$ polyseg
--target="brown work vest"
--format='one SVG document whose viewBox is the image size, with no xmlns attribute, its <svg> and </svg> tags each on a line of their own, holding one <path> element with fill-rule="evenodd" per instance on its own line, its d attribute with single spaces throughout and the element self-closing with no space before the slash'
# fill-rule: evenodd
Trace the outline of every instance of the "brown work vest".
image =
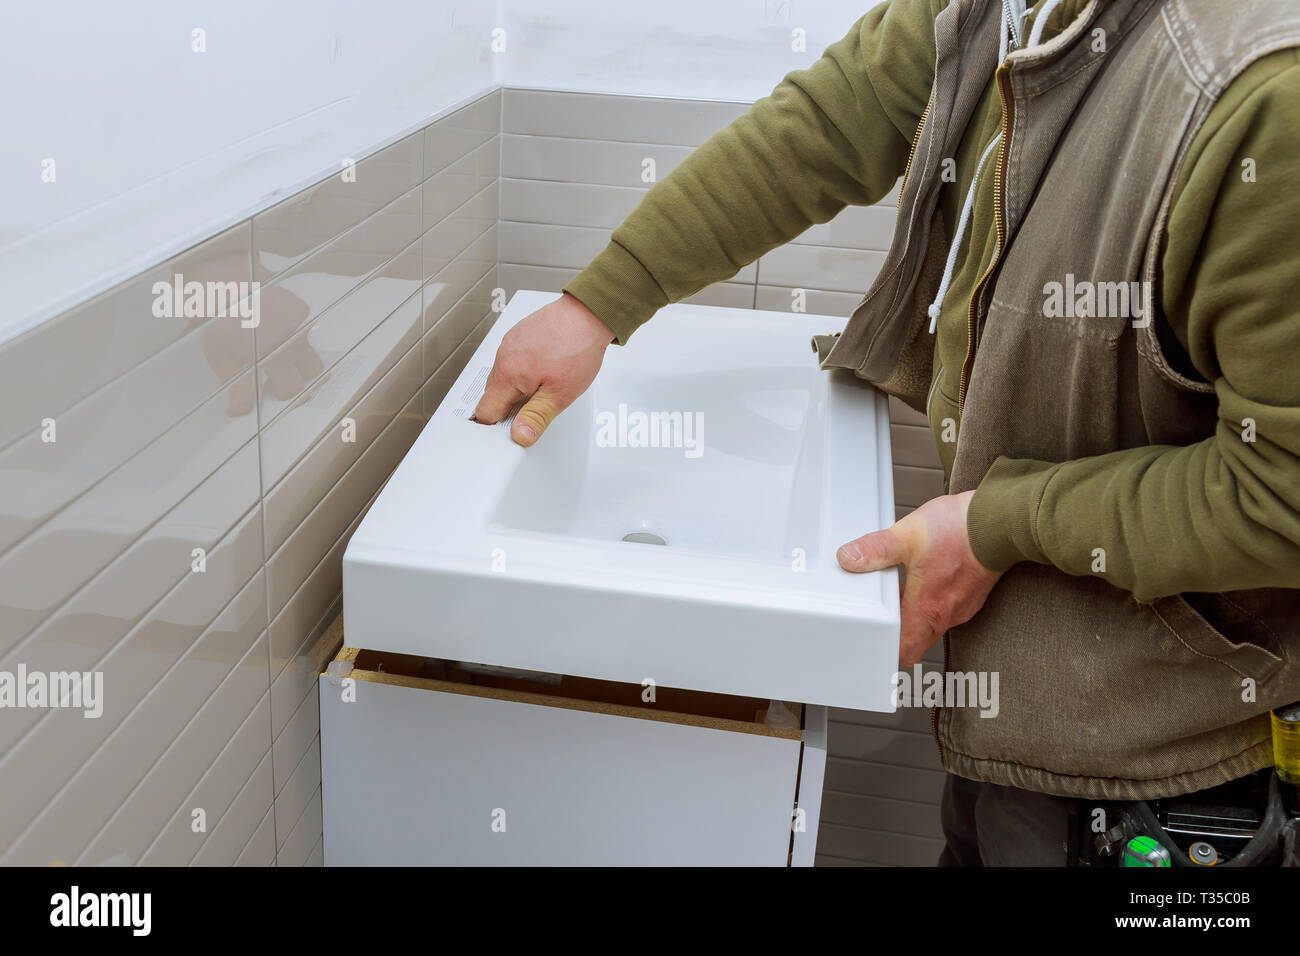
<svg viewBox="0 0 1300 956">
<path fill-rule="evenodd" d="M 1230 82 L 1259 56 L 1300 43 L 1300 10 L 1293 0 L 1093 0 L 1064 32 L 1038 47 L 1012 53 L 997 79 L 1010 106 L 998 186 L 1007 235 L 998 266 L 976 291 L 974 344 L 962 374 L 964 406 L 949 491 L 975 489 L 997 456 L 1058 462 L 1144 445 L 1189 445 L 1213 436 L 1218 421 L 1213 386 L 1178 372 L 1166 358 L 1157 333 L 1161 243 L 1178 171 L 1210 109 Z M 1300 698 L 1300 590 L 1275 588 L 1175 595 L 1143 603 L 1099 577 L 1068 575 L 1051 566 L 1023 562 L 1008 570 L 976 617 L 945 637 L 946 670 L 999 673 L 998 716 L 984 719 L 977 708 L 940 709 L 933 724 L 945 768 L 964 777 L 1061 795 L 1113 799 L 1152 798 L 1190 792 L 1272 765 L 1268 710 Z M 937 53 L 933 92 L 900 198 L 895 238 L 877 280 L 840 335 L 815 339 L 825 368 L 845 368 L 921 410 L 931 381 L 933 348 L 926 311 L 942 275 L 951 228 L 940 213 L 941 161 L 953 155 L 997 62 L 1002 5 L 994 0 L 953 0 L 934 23 Z M 1044 317 L 1044 289 L 1069 275 L 1099 283 L 1147 282 L 1155 309 L 1137 328 L 1130 317 Z"/>
</svg>

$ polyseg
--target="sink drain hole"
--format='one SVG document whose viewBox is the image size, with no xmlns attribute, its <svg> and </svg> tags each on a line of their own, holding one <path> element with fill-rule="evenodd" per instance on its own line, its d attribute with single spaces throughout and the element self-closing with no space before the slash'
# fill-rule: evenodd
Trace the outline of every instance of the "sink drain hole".
<svg viewBox="0 0 1300 956">
<path fill-rule="evenodd" d="M 655 545 L 666 545 L 667 543 L 664 538 L 656 534 L 646 531 L 634 531 L 623 536 L 622 541 Z"/>
</svg>

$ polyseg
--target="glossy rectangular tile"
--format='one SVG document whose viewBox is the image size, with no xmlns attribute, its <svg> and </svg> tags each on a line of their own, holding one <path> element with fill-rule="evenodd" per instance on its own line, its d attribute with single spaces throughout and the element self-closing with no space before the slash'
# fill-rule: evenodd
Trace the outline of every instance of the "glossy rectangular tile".
<svg viewBox="0 0 1300 956">
<path fill-rule="evenodd" d="M 235 667 L 179 734 L 173 744 L 144 777 L 77 860 L 79 865 L 98 865 L 111 859 L 184 866 L 219 826 L 219 820 L 249 774 L 270 748 L 268 688 L 265 669 Z M 266 658 L 265 632 L 245 656 L 251 665 Z M 205 810 L 206 831 L 195 833 L 193 811 L 197 808 Z"/>
<path fill-rule="evenodd" d="M 421 289 L 420 243 L 418 239 L 389 262 L 258 363 L 261 423 L 270 422 L 304 392 L 326 384 L 335 366 L 361 341 Z"/>
<path fill-rule="evenodd" d="M 319 736 L 319 686 L 313 686 L 273 743 L 273 759 L 275 778 L 275 790 L 278 795 L 308 749 Z"/>
<path fill-rule="evenodd" d="M 347 163 L 341 159 L 339 171 L 316 185 L 300 192 L 255 217 L 252 223 L 257 279 L 269 281 L 308 255 L 388 205 L 392 200 L 416 187 L 423 178 L 423 133 L 415 133 L 367 157 Z"/>
<path fill-rule="evenodd" d="M 837 790 L 843 792 L 859 793 L 937 805 L 941 796 L 945 777 L 936 757 L 932 768 L 901 767 L 833 757 L 828 759 L 825 782 L 825 791 Z M 832 723 L 831 736 L 838 736 L 839 726 Z"/>
<path fill-rule="evenodd" d="M 609 243 L 609 234 L 606 230 L 581 227 L 549 225 L 506 221 L 501 223 L 500 258 L 504 262 L 550 267 L 582 269 Z M 743 267 L 726 282 L 753 282 L 756 276 L 756 266 L 752 263 Z"/>
<path fill-rule="evenodd" d="M 417 293 L 407 300 L 335 364 L 328 375 L 300 396 L 272 421 L 262 426 L 262 456 L 263 487 L 273 487 L 298 460 L 332 429 L 339 427 L 344 410 L 351 407 L 401 359 L 421 335 L 421 297 Z"/>
<path fill-rule="evenodd" d="M 193 859 L 193 866 L 228 866 L 233 864 L 256 835 L 265 816 L 271 783 L 270 755 L 267 754 L 218 822 L 217 828 L 203 844 Z"/>
<path fill-rule="evenodd" d="M 234 865 L 240 867 L 266 867 L 273 866 L 275 861 L 274 809 L 268 809 L 257 829 L 239 854 Z"/>
<path fill-rule="evenodd" d="M 311 852 L 321 837 L 323 828 L 321 792 L 318 786 L 306 807 L 281 845 L 277 853 L 277 866 L 301 866 L 305 864 Z"/>
<path fill-rule="evenodd" d="M 436 173 L 425 182 L 422 192 L 422 230 L 426 231 L 477 194 L 490 186 L 495 193 L 499 173 L 500 157 L 499 140 L 495 137 Z"/>
<path fill-rule="evenodd" d="M 893 454 L 895 464 L 934 469 L 940 469 L 941 465 L 931 432 L 928 427 L 894 424 L 891 428 L 891 442 Z"/>
<path fill-rule="evenodd" d="M 437 248 L 426 234 L 424 275 L 425 279 L 425 315 L 439 315 L 497 265 L 498 226 L 494 224 L 466 247 L 459 250 Z"/>
<path fill-rule="evenodd" d="M 863 296 L 856 293 L 833 292 L 815 288 L 798 289 L 759 283 L 757 287 L 756 308 L 779 311 L 799 311 L 814 314 L 849 317 L 861 302 Z M 826 331 L 831 332 L 840 330 L 830 326 Z"/>
<path fill-rule="evenodd" d="M 419 434 L 422 423 L 416 416 L 399 414 L 331 489 L 268 561 L 268 591 L 272 616 L 279 612 L 393 470 Z"/>
<path fill-rule="evenodd" d="M 820 819 L 823 824 L 839 824 L 883 830 L 894 833 L 942 839 L 944 835 L 935 806 L 872 796 L 827 791 L 824 796 Z"/>
<path fill-rule="evenodd" d="M 265 658 L 245 655 L 266 628 L 265 593 L 260 576 L 255 576 L 204 633 L 139 701 L 27 827 L 6 856 L 13 862 L 37 862 L 52 849 L 62 859 L 75 859 L 175 740 L 179 728 L 187 726 L 202 705 L 235 668 L 244 667 L 243 678 L 265 688 Z M 112 671 L 105 667 L 105 681 L 111 692 L 109 681 Z"/>
<path fill-rule="evenodd" d="M 500 185 L 501 218 L 505 220 L 545 224 L 580 226 L 613 230 L 636 208 L 649 187 L 612 186 L 527 179 L 502 178 Z"/>
<path fill-rule="evenodd" d="M 933 498 L 944 494 L 944 477 L 941 470 L 933 468 L 913 467 L 895 464 L 893 471 L 896 503 L 905 506 L 918 506 Z"/>
<path fill-rule="evenodd" d="M 880 865 L 893 866 L 920 866 L 931 867 L 936 865 L 944 845 L 943 840 L 845 826 L 837 824 L 824 824 L 819 830 L 818 847 L 834 845 L 838 852 L 852 854 L 853 858 Z"/>
<path fill-rule="evenodd" d="M 251 441 L 191 495 L 51 615 L 34 633 L 20 643 L 15 637 L 5 642 L 0 666 L 7 666 L 37 652 L 47 656 L 64 652 L 65 669 L 80 670 L 107 651 L 193 570 L 195 547 L 208 554 L 257 501 L 256 443 Z M 9 722 L 13 728 L 26 724 L 20 719 Z"/>
<path fill-rule="evenodd" d="M 643 143 L 623 143 L 508 134 L 502 140 L 501 172 L 504 177 L 617 186 L 647 187 L 665 177 L 692 152 L 691 148 Z"/>
<path fill-rule="evenodd" d="M 509 133 L 556 136 L 586 139 L 659 143 L 691 147 L 697 146 L 748 110 L 748 105 L 728 102 L 518 89 L 504 90 L 503 131 Z"/>
<path fill-rule="evenodd" d="M 322 834 L 312 851 L 303 865 L 305 867 L 321 867 L 324 865 L 323 856 L 323 851 L 324 839 Z"/>
<path fill-rule="evenodd" d="M 290 776 L 284 787 L 276 795 L 274 803 L 277 836 L 281 845 L 287 840 L 294 824 L 305 810 L 313 795 L 321 785 L 321 764 L 319 736 L 312 741 L 295 768 L 291 768 Z"/>
<path fill-rule="evenodd" d="M 215 319 L 159 353 L 97 393 L 59 414 L 43 433 L 31 432 L 0 452 L 0 554 L 63 507 L 137 455 L 159 437 L 207 402 L 206 414 L 212 414 L 210 398 L 217 397 L 221 417 L 246 429 L 253 421 L 251 383 L 238 376 L 252 361 L 251 332 L 241 329 L 237 318 Z"/>
<path fill-rule="evenodd" d="M 272 736 L 277 738 L 281 734 L 312 683 L 318 683 L 318 679 L 337 649 L 336 642 L 330 639 L 322 628 L 318 634 L 313 631 L 303 643 L 293 651 L 284 667 L 273 681 L 271 688 Z"/>
<path fill-rule="evenodd" d="M 185 508 L 153 533 L 148 529 L 179 504 L 254 437 L 255 417 L 250 410 L 231 416 L 230 402 L 252 389 L 252 373 L 247 373 L 84 494 L 74 500 L 0 558 L 0 655 L 8 650 L 130 546 L 143 533 L 160 542 L 190 539 L 190 545 L 164 544 L 179 576 L 189 567 L 192 548 L 202 546 L 212 528 L 205 517 Z M 200 502 L 246 504 L 252 487 L 240 480 L 246 473 L 235 467 L 230 488 L 208 487 Z M 132 562 L 145 556 L 135 553 Z"/>
<path fill-rule="evenodd" d="M 829 222 L 812 226 L 792 241 L 799 244 L 820 245 L 887 252 L 892 241 L 897 213 L 895 206 L 851 206 L 844 209 Z"/>
<path fill-rule="evenodd" d="M 214 830 L 223 829 L 220 822 L 239 796 L 245 793 L 264 767 L 269 771 L 270 752 L 266 742 L 269 735 L 269 692 L 262 694 L 231 739 L 148 848 L 141 860 L 142 865 L 187 865 L 201 847 L 213 840 Z M 207 834 L 194 834 L 192 827 L 192 812 L 187 808 L 195 806 L 210 807 L 213 821 Z M 235 841 L 219 839 L 210 847 L 238 851 Z M 265 640 L 260 640 L 253 653 L 265 653 Z M 270 806 L 269 791 L 264 806 Z"/>
<path fill-rule="evenodd" d="M 157 316 L 155 282 L 173 286 L 178 274 L 184 283 L 251 283 L 250 225 L 246 222 L 229 229 L 187 251 L 0 346 L 0 449 L 25 433 L 39 430 L 43 418 L 55 417 L 91 393 L 111 383 L 203 324 L 207 319 L 176 314 Z M 238 349 L 231 351 L 233 361 L 239 358 Z"/>
<path fill-rule="evenodd" d="M 897 424 L 914 425 L 929 428 L 929 423 L 924 413 L 911 408 L 899 399 L 891 396 L 889 400 L 890 415 L 891 421 Z"/>
<path fill-rule="evenodd" d="M 420 189 L 416 187 L 394 200 L 346 233 L 342 234 L 261 289 L 261 317 L 257 332 L 257 352 L 259 359 L 269 355 L 297 331 L 310 323 L 415 241 L 420 233 Z"/>
<path fill-rule="evenodd" d="M 487 190 L 477 196 L 451 216 L 431 228 L 422 238 L 423 275 L 425 280 L 438 279 L 436 288 L 450 284 L 454 290 L 459 285 L 456 296 L 463 294 L 465 282 L 471 284 L 497 262 L 498 228 L 494 213 L 496 202 L 494 192 Z M 444 309 L 448 300 L 442 298 Z"/>
<path fill-rule="evenodd" d="M 42 642 L 25 645 L 9 658 L 13 667 L 23 663 L 29 672 L 102 671 L 105 688 L 105 710 L 101 717 L 81 724 L 69 718 L 67 710 L 14 709 L 0 725 L 0 773 L 13 761 L 33 760 L 43 747 L 53 748 L 54 754 L 44 766 L 48 773 L 76 765 L 76 752 L 111 731 L 125 714 L 118 709 L 128 702 L 131 694 L 141 695 L 152 679 L 157 679 L 188 649 L 259 567 L 260 522 L 256 510 L 246 516 L 208 555 L 205 572 L 190 574 L 117 643 L 108 647 L 78 644 L 74 637 L 65 643 Z M 40 800 L 38 793 L 19 787 L 20 795 Z M 0 832 L 0 848 L 5 844 Z"/>
<path fill-rule="evenodd" d="M 419 350 L 413 348 L 343 416 L 356 424 L 351 441 L 345 441 L 342 429 L 328 431 L 279 483 L 266 492 L 264 500 L 267 556 L 274 553 L 285 540 L 410 399 L 423 382 Z"/>
<path fill-rule="evenodd" d="M 681 300 L 685 303 L 735 308 L 754 308 L 754 284 L 728 281 L 715 283 Z"/>
<path fill-rule="evenodd" d="M 499 133 L 501 102 L 501 91 L 497 90 L 432 123 L 423 131 L 424 145 L 424 174 L 427 178 L 479 147 Z"/>
<path fill-rule="evenodd" d="M 815 288 L 863 295 L 870 287 L 884 261 L 884 253 L 827 246 L 790 244 L 776 249 L 763 256 L 758 265 L 758 280 L 761 284 L 801 288 Z"/>
<path fill-rule="evenodd" d="M 178 702 L 168 696 L 168 678 L 185 676 L 174 668 L 193 648 L 216 648 L 226 644 L 247 648 L 266 626 L 263 596 L 244 589 L 245 600 L 230 603 L 228 618 L 222 612 L 226 601 L 215 598 L 229 589 L 228 569 L 216 567 L 211 585 L 192 589 L 182 606 L 170 607 L 135 631 L 92 669 L 102 672 L 102 714 L 94 720 L 86 719 L 80 710 L 52 709 L 0 761 L 0 774 L 15 782 L 8 795 L 6 813 L 0 821 L 0 844 L 10 847 L 0 861 L 34 860 L 55 848 L 68 859 L 75 858 L 94 831 L 79 834 L 69 820 L 55 819 L 56 794 L 67 794 L 79 775 L 92 766 L 105 766 L 110 777 L 113 763 L 94 765 L 89 760 L 112 734 L 121 749 L 116 759 L 126 759 L 132 751 L 130 738 L 116 733 L 147 699 L 153 705 L 199 706 L 183 694 Z M 58 670 L 38 663 L 28 669 Z"/>
<path fill-rule="evenodd" d="M 560 293 L 565 285 L 575 277 L 580 270 L 506 263 L 500 267 L 499 282 L 508 297 L 521 289 Z M 754 307 L 754 286 L 751 282 L 727 281 L 712 284 L 682 301 L 688 302 L 729 307 L 750 308 Z"/>
<path fill-rule="evenodd" d="M 425 368 L 432 374 L 453 351 L 459 346 L 491 309 L 493 290 L 496 284 L 495 273 L 490 271 L 485 275 L 452 306 L 440 315 L 432 315 L 430 310 L 426 310 L 426 331 L 422 344 Z"/>
<path fill-rule="evenodd" d="M 426 418 L 431 416 L 443 399 L 497 317 L 495 312 L 484 317 L 452 354 L 444 361 L 428 380 L 422 391 L 424 414 Z"/>
</svg>

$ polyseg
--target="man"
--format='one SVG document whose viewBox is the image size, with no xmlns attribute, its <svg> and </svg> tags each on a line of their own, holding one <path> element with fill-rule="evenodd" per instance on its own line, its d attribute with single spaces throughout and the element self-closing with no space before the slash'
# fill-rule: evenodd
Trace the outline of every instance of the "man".
<svg viewBox="0 0 1300 956">
<path fill-rule="evenodd" d="M 1271 765 L 1268 710 L 1300 698 L 1300 316 L 1292 288 L 1300 255 L 1300 12 L 1290 0 L 1042 0 L 1028 10 L 1013 0 L 891 0 L 872 9 L 809 70 L 795 72 L 653 188 L 559 300 L 527 318 L 505 337 L 476 418 L 494 423 L 522 400 L 511 435 L 527 446 L 592 382 L 610 340 L 623 344 L 659 308 L 723 278 L 848 205 L 878 202 L 902 176 L 895 241 L 874 285 L 841 334 L 815 340 L 824 367 L 845 367 L 929 415 L 950 492 L 839 550 L 840 565 L 855 573 L 906 565 L 900 660 L 909 666 L 942 636 L 949 670 L 999 672 L 1002 709 L 994 720 L 955 707 L 935 712 L 935 734 L 949 778 L 944 797 L 945 863 L 1065 863 L 1071 817 L 1095 802 L 1160 798 L 1214 787 Z"/>
</svg>

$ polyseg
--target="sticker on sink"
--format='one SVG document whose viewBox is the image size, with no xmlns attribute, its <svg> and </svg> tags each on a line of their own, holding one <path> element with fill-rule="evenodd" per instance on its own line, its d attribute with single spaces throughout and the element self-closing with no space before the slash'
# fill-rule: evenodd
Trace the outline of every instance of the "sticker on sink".
<svg viewBox="0 0 1300 956">
<path fill-rule="evenodd" d="M 453 416 L 463 419 L 472 414 L 471 410 L 476 408 L 484 393 L 491 366 L 486 365 L 481 366 L 461 396 L 459 406 L 453 410 Z M 518 409 L 514 408 L 509 413 L 498 425 L 509 426 L 513 420 Z"/>
</svg>

